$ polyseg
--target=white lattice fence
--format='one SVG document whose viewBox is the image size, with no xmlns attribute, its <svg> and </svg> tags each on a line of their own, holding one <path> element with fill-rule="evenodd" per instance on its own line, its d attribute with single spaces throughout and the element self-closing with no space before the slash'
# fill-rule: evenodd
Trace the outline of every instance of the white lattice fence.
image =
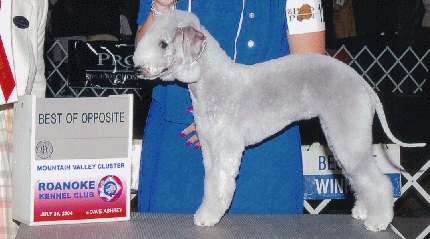
<svg viewBox="0 0 430 239">
<path fill-rule="evenodd" d="M 422 86 L 426 83 L 428 71 L 428 67 L 424 61 L 429 54 L 430 50 L 420 52 L 421 57 L 411 46 L 400 52 L 395 51 L 387 46 L 381 51 L 376 52 L 365 46 L 355 54 L 351 53 L 345 46 L 344 45 L 334 53 L 330 54 L 334 57 L 338 57 L 344 53 L 346 53 L 349 59 L 347 63 L 358 71 L 369 83 L 377 92 L 381 91 L 380 87 L 381 83 L 389 82 L 392 87 L 391 93 L 411 93 L 415 94 L 423 92 Z M 407 87 L 408 91 L 407 92 L 401 87 Z M 376 74 L 378 77 L 374 78 Z"/>
<path fill-rule="evenodd" d="M 352 53 L 344 45 L 331 56 L 338 57 L 345 53 L 349 59 L 347 63 L 358 71 L 369 83 L 377 92 L 381 91 L 381 84 L 386 88 L 391 87 L 391 93 L 420 94 L 423 90 L 423 86 L 426 82 L 428 71 L 428 67 L 424 62 L 430 51 L 422 52 L 420 56 L 410 47 L 400 53 L 396 52 L 388 46 L 384 49 L 375 53 L 375 51 L 370 49 L 366 46 L 356 53 Z M 102 96 L 106 94 L 121 94 L 133 92 L 137 92 L 139 88 L 130 88 L 119 91 L 114 88 L 99 88 L 91 87 L 76 89 L 68 87 L 67 76 L 68 70 L 67 66 L 68 58 L 68 54 L 65 48 L 57 40 L 47 49 L 46 54 L 47 79 L 48 81 L 47 88 L 48 94 L 53 97 L 64 96 L 70 96 L 79 97 L 85 94 L 94 94 L 94 96 Z M 62 57 L 54 62 L 52 55 L 53 51 L 62 52 Z"/>
</svg>

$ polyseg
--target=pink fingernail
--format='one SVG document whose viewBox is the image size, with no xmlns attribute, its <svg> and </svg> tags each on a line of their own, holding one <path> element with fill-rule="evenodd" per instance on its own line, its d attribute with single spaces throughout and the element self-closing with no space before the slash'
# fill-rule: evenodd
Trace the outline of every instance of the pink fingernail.
<svg viewBox="0 0 430 239">
<path fill-rule="evenodd" d="M 200 147 L 200 145 L 196 145 L 195 144 L 194 149 L 199 149 Z"/>
<path fill-rule="evenodd" d="M 192 145 L 192 143 L 188 141 L 187 141 L 186 145 L 188 146 Z"/>
<path fill-rule="evenodd" d="M 192 114 L 193 112 L 193 107 L 189 107 L 188 109 L 187 107 L 187 111 L 191 112 Z"/>
<path fill-rule="evenodd" d="M 187 135 L 185 133 L 181 133 L 180 136 L 181 137 L 185 137 Z"/>
</svg>

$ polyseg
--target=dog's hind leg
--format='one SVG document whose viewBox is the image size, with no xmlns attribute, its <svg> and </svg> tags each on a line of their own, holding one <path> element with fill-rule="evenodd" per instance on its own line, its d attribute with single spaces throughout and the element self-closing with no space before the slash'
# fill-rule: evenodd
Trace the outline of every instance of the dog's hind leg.
<svg viewBox="0 0 430 239">
<path fill-rule="evenodd" d="M 371 123 L 373 119 L 370 111 L 366 112 L 355 112 L 357 119 L 350 118 L 351 114 L 344 114 L 345 112 L 321 118 L 321 123 L 329 144 L 345 175 L 349 181 L 354 192 L 357 200 L 353 209 L 353 217 L 365 220 L 365 225 L 368 230 L 375 231 L 380 231 L 386 229 L 393 217 L 393 190 L 390 180 L 379 170 L 374 159 L 372 150 Z"/>
<path fill-rule="evenodd" d="M 340 150 L 333 144 L 333 149 L 335 156 L 340 163 L 343 169 L 343 171 L 355 193 L 356 200 L 354 208 L 352 210 L 352 217 L 365 220 L 365 225 L 368 230 L 375 231 L 385 230 L 393 218 L 393 189 L 390 181 L 378 168 L 371 152 L 371 144 L 369 144 L 363 152 L 352 149 L 358 145 L 351 144 L 350 149 L 345 149 Z"/>
<path fill-rule="evenodd" d="M 222 145 L 206 144 L 202 144 L 202 148 L 206 157 L 210 154 L 211 159 L 204 159 L 205 172 L 204 193 L 203 201 L 199 208 L 194 216 L 194 224 L 201 226 L 213 226 L 217 224 L 230 206 L 236 187 L 236 178 L 238 174 L 242 156 L 244 149 L 244 143 L 239 140 L 227 140 L 222 141 Z M 204 149 L 205 147 L 209 147 L 209 149 Z"/>
<path fill-rule="evenodd" d="M 364 224 L 368 230 L 377 231 L 385 230 L 393 218 L 393 206 L 394 202 L 393 197 L 393 189 L 390 181 L 377 167 L 375 162 L 369 162 L 368 166 L 356 168 L 357 172 L 349 173 L 348 178 L 355 193 L 356 201 L 355 205 L 352 211 L 353 217 L 365 220 Z"/>
<path fill-rule="evenodd" d="M 380 172 L 375 163 L 373 166 L 373 162 L 369 162 L 369 166 L 367 170 L 365 169 L 367 173 L 362 175 L 357 175 L 353 173 L 349 178 L 353 185 L 355 192 L 355 197 L 356 199 L 355 204 L 352 210 L 352 216 L 357 219 L 365 220 L 365 225 L 369 230 L 376 231 L 383 230 L 387 222 L 381 224 L 385 224 L 378 226 L 378 221 L 383 222 L 389 220 L 390 222 L 392 217 L 393 211 L 392 213 L 393 202 L 392 198 L 393 196 L 391 192 L 392 188 L 391 182 Z M 372 207 L 373 204 L 368 203 L 374 201 L 376 196 L 380 197 L 384 203 L 378 207 Z M 362 185 L 363 191 L 359 192 L 360 188 L 360 184 L 368 184 L 375 185 L 370 189 L 365 189 Z M 371 182 L 366 182 L 372 178 L 379 178 L 379 183 Z M 388 216 L 384 219 L 381 220 L 377 218 L 384 215 Z M 372 212 L 378 213 L 372 219 Z M 376 176 L 367 176 L 367 174 L 373 174 Z M 368 207 L 371 212 L 368 217 Z M 376 191 L 378 193 L 373 193 Z"/>
</svg>

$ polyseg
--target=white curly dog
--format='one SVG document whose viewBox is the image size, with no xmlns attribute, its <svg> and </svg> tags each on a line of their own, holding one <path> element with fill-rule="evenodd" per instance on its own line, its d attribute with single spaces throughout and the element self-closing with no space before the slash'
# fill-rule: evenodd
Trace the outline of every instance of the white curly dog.
<svg viewBox="0 0 430 239">
<path fill-rule="evenodd" d="M 235 190 L 235 181 L 238 174 L 242 155 L 245 147 L 259 142 L 283 129 L 294 121 L 319 117 L 326 139 L 336 159 L 355 192 L 356 201 L 352 213 L 353 218 L 363 219 L 367 229 L 373 231 L 385 230 L 393 218 L 393 190 L 390 180 L 377 168 L 372 155 L 372 126 L 375 110 L 386 133 L 393 142 L 406 147 L 424 146 L 424 144 L 406 144 L 396 139 L 389 130 L 379 98 L 363 78 L 347 65 L 331 57 L 315 54 L 296 54 L 253 65 L 235 64 L 220 47 L 218 43 L 200 23 L 194 14 L 182 11 L 171 11 L 156 18 L 138 43 L 133 59 L 138 77 L 142 79 L 161 79 L 167 81 L 179 80 L 188 84 L 194 110 L 194 117 L 202 149 L 205 172 L 204 193 L 203 202 L 194 216 L 194 224 L 201 226 L 212 226 L 218 223 L 230 206 Z"/>
</svg>

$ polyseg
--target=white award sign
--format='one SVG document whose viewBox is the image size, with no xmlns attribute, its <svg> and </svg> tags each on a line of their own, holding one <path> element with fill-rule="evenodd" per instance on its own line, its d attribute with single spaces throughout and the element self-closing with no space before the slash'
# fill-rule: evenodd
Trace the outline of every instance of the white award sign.
<svg viewBox="0 0 430 239">
<path fill-rule="evenodd" d="M 133 101 L 132 95 L 101 98 L 67 98 L 37 99 L 33 96 L 21 96 L 14 109 L 13 188 L 13 218 L 31 226 L 40 225 L 129 220 L 130 216 L 130 188 L 132 139 Z"/>
</svg>

